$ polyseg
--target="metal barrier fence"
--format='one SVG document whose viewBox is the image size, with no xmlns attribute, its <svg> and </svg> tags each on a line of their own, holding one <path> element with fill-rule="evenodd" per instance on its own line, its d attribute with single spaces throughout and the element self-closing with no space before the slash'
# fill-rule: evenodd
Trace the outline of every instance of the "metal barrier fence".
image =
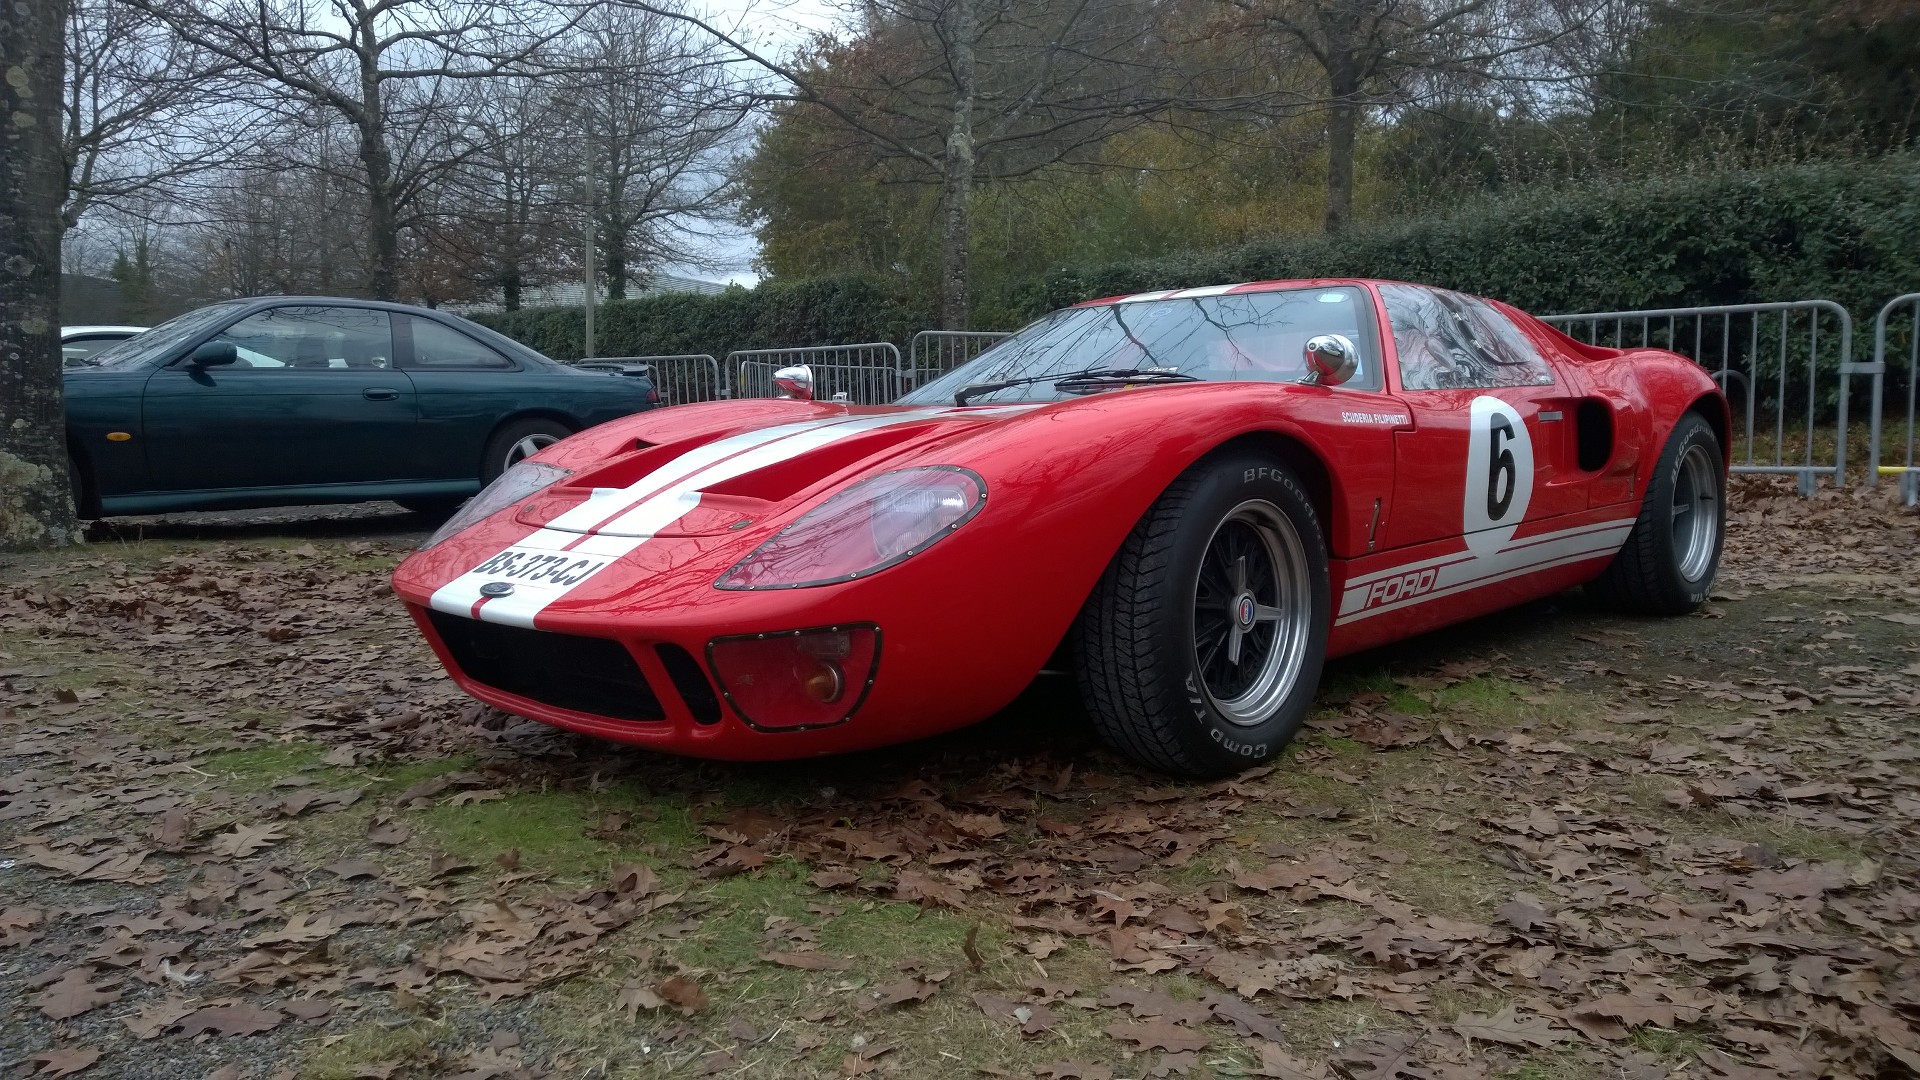
<svg viewBox="0 0 1920 1080">
<path fill-rule="evenodd" d="M 672 355 L 596 358 L 585 363 L 639 364 L 649 368 L 653 383 L 667 405 L 716 400 L 732 397 L 732 386 L 723 378 L 719 361 L 711 354 L 678 354 Z"/>
<path fill-rule="evenodd" d="M 902 369 L 903 382 L 908 389 L 944 375 L 1012 334 L 1005 332 L 982 332 L 930 330 L 916 333 L 910 343 L 907 365 Z"/>
<path fill-rule="evenodd" d="M 817 400 L 844 400 L 855 404 L 876 405 L 892 403 L 902 392 L 902 368 L 900 350 L 889 341 L 844 345 L 734 351 L 726 356 L 727 365 L 737 372 L 737 395 L 742 398 L 775 396 L 772 376 L 780 368 L 804 364 L 812 369 L 815 381 L 814 394 Z"/>
<path fill-rule="evenodd" d="M 1685 355 L 1710 371 L 1727 394 L 1733 411 L 1733 471 L 1797 475 L 1802 493 L 1810 493 L 1816 476 L 1831 475 L 1836 485 L 1844 481 L 1850 380 L 1856 374 L 1878 376 L 1877 365 L 1852 362 L 1852 318 L 1844 308 L 1829 300 L 1576 314 L 1543 317 L 1544 321 L 1589 344 L 1625 348 L 1655 346 Z M 1817 422 L 1818 410 L 1830 403 L 1836 416 L 1830 428 Z M 1871 422 L 1877 434 L 1879 418 L 1877 407 Z"/>
<path fill-rule="evenodd" d="M 1869 484 L 1877 483 L 1881 474 L 1899 475 L 1900 493 L 1908 506 L 1920 503 L 1920 466 L 1916 466 L 1916 385 L 1920 383 L 1920 293 L 1908 293 L 1895 298 L 1884 305 L 1876 315 L 1874 335 L 1874 360 L 1878 369 L 1873 389 L 1872 459 Z M 1904 380 L 1904 433 L 1894 442 L 1899 465 L 1881 466 L 1880 461 L 1886 404 L 1883 399 L 1883 383 L 1895 369 L 1888 366 L 1889 352 L 1898 350 L 1898 342 L 1894 341 L 1890 351 L 1889 324 L 1902 313 L 1907 316 L 1904 379 L 1894 381 L 1896 396 Z M 1893 407 L 1900 408 L 1897 395 Z"/>
</svg>

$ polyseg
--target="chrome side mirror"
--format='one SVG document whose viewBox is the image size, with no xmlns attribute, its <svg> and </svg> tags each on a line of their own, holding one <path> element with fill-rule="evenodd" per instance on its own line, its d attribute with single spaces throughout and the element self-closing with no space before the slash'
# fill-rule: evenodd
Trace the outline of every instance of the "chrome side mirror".
<svg viewBox="0 0 1920 1080">
<path fill-rule="evenodd" d="M 778 369 L 773 376 L 773 382 L 780 397 L 804 401 L 812 401 L 814 396 L 814 377 L 810 367 L 805 364 Z"/>
<path fill-rule="evenodd" d="M 1302 381 L 1308 384 L 1336 386 L 1351 380 L 1357 372 L 1359 361 L 1357 346 L 1350 338 L 1339 334 L 1316 335 L 1307 341 L 1304 352 L 1307 375 Z"/>
</svg>

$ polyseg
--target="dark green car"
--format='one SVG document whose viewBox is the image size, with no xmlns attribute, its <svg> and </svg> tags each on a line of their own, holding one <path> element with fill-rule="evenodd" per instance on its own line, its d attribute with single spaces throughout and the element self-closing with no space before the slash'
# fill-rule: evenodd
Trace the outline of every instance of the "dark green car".
<svg viewBox="0 0 1920 1080">
<path fill-rule="evenodd" d="M 390 303 L 305 297 L 270 297 L 226 302 L 195 310 L 97 353 L 84 365 L 65 371 L 66 415 L 77 503 L 83 516 L 388 500 L 419 510 L 448 510 L 517 461 L 583 428 L 659 405 L 659 395 L 642 367 L 569 368 L 458 316 Z"/>
</svg>

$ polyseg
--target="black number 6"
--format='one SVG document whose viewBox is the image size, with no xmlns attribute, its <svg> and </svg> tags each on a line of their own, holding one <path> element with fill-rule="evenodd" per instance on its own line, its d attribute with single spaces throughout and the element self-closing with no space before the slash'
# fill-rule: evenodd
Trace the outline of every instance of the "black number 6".
<svg viewBox="0 0 1920 1080">
<path fill-rule="evenodd" d="M 1516 464 L 1512 451 L 1503 444 L 1514 441 L 1515 433 L 1510 421 L 1505 415 L 1496 414 L 1491 418 L 1489 435 L 1490 461 L 1486 502 L 1489 522 L 1499 522 L 1506 515 L 1514 495 L 1516 483 Z"/>
</svg>

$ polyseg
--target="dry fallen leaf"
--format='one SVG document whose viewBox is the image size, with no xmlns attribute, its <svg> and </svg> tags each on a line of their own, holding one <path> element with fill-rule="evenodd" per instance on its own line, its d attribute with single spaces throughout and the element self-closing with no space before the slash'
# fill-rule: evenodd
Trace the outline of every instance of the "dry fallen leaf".
<svg viewBox="0 0 1920 1080">
<path fill-rule="evenodd" d="M 630 1020 L 635 1019 L 641 1010 L 656 1010 L 666 1007 L 667 1001 L 650 988 L 638 983 L 629 982 L 620 989 L 615 1006 L 626 1014 Z"/>
<path fill-rule="evenodd" d="M 65 1020 L 82 1014 L 101 1005 L 118 1000 L 123 991 L 92 985 L 90 981 L 90 968 L 71 968 L 33 1000 L 32 1004 L 44 1015 L 53 1020 Z"/>
<path fill-rule="evenodd" d="M 175 1025 L 183 1037 L 191 1037 L 205 1031 L 225 1036 L 250 1036 L 272 1030 L 285 1020 L 285 1014 L 245 1004 L 237 1004 L 202 1008 L 183 1017 Z"/>
<path fill-rule="evenodd" d="M 1553 1029 L 1547 1018 L 1538 1016 L 1523 1021 L 1517 1017 L 1517 1006 L 1510 1004 L 1491 1017 L 1470 1013 L 1462 1014 L 1452 1026 L 1455 1031 L 1468 1039 L 1517 1046 L 1547 1047 L 1566 1040 L 1569 1036 L 1567 1032 Z"/>
<path fill-rule="evenodd" d="M 1107 1035 L 1118 1040 L 1134 1043 L 1135 1049 L 1144 1050 L 1156 1048 L 1171 1051 L 1202 1050 L 1211 1043 L 1206 1036 L 1178 1024 L 1164 1021 L 1151 1021 L 1143 1023 L 1131 1023 L 1122 1021 L 1110 1024 L 1104 1029 Z"/>
<path fill-rule="evenodd" d="M 214 838 L 211 849 L 214 854 L 234 858 L 249 856 L 286 838 L 286 833 L 279 825 L 270 823 L 265 825 L 237 825 L 233 832 L 220 834 Z"/>
<path fill-rule="evenodd" d="M 1274 1080 L 1329 1080 L 1329 1069 L 1323 1064 L 1296 1057 L 1279 1044 L 1267 1040 L 1257 1044 L 1260 1063 L 1250 1071 L 1249 1075 Z"/>
<path fill-rule="evenodd" d="M 90 1067 L 102 1056 L 102 1051 L 89 1047 L 65 1047 L 47 1051 L 28 1059 L 37 1067 L 32 1075 L 53 1080 L 78 1073 Z"/>
<path fill-rule="evenodd" d="M 708 1001 L 703 990 L 691 980 L 681 976 L 673 976 L 657 984 L 654 989 L 661 999 L 671 1004 L 684 1015 L 690 1015 L 707 1007 Z"/>
</svg>

